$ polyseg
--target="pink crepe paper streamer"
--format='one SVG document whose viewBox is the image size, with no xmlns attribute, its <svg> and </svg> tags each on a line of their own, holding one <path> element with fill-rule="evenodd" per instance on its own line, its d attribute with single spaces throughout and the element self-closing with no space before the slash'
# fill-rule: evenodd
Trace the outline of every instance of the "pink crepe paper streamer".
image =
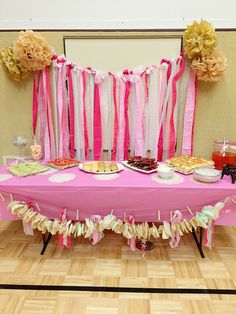
<svg viewBox="0 0 236 314">
<path fill-rule="evenodd" d="M 124 102 L 124 107 L 125 125 L 124 143 L 124 158 L 127 159 L 128 159 L 128 153 L 130 141 L 129 123 L 128 107 L 129 103 L 129 96 L 131 87 L 131 83 L 130 81 L 126 81 L 125 95 Z"/>
<path fill-rule="evenodd" d="M 135 92 L 135 104 L 134 102 L 135 110 L 135 127 L 134 125 L 135 130 L 134 135 L 135 133 L 135 155 L 142 156 L 143 156 L 143 148 L 144 138 L 143 127 L 144 115 L 141 106 L 140 98 L 141 90 L 141 82 L 139 78 L 134 84 Z"/>
<path fill-rule="evenodd" d="M 86 96 L 86 72 L 84 71 L 82 71 L 83 87 L 83 120 L 84 126 L 83 124 L 84 132 L 84 136 L 85 154 L 85 158 L 87 158 L 88 154 L 88 149 L 89 145 L 88 142 L 88 131 L 87 124 L 86 107 L 86 100 L 85 102 Z"/>
<path fill-rule="evenodd" d="M 113 143 L 112 160 L 116 160 L 117 148 L 117 140 L 119 128 L 118 119 L 118 109 L 117 102 L 116 91 L 116 87 L 117 81 L 116 83 L 116 79 L 113 75 L 113 93 L 114 111 L 114 126 Z"/>
<path fill-rule="evenodd" d="M 74 95 L 72 79 L 72 75 L 71 73 L 72 69 L 72 65 L 68 63 L 67 68 L 68 85 L 69 97 L 69 114 L 70 112 L 69 121 L 69 134 L 70 152 L 70 157 L 73 159 L 75 155 L 75 139 L 74 120 Z"/>
<path fill-rule="evenodd" d="M 183 139 L 182 150 L 182 154 L 187 155 L 192 155 L 193 143 L 194 121 L 196 106 L 197 81 L 195 73 L 191 70 L 190 75 L 187 93 L 186 103 L 185 108 L 184 118 Z"/>
<path fill-rule="evenodd" d="M 182 58 L 177 60 L 177 63 L 180 62 L 180 68 L 178 72 L 174 77 L 172 81 L 172 108 L 170 124 L 170 130 L 169 149 L 169 158 L 174 156 L 175 152 L 176 140 L 176 132 L 174 124 L 174 114 L 177 101 L 177 91 L 176 84 L 182 75 L 185 69 L 185 59 L 183 56 Z"/>
<path fill-rule="evenodd" d="M 100 98 L 100 92 L 101 92 L 100 88 L 100 84 L 96 83 L 95 82 L 94 91 L 94 123 L 93 127 L 94 133 L 94 159 L 96 160 L 100 160 L 101 156 L 102 146 L 102 134 L 101 117 Z"/>
<path fill-rule="evenodd" d="M 169 243 L 171 247 L 171 248 L 175 248 L 178 247 L 180 239 L 180 235 L 176 234 L 178 233 L 174 233 L 173 232 L 172 237 Z M 172 217 L 171 223 L 177 223 L 181 221 L 183 216 L 182 215 L 180 211 L 179 210 L 175 210 L 177 211 L 174 211 L 174 215 Z"/>
</svg>

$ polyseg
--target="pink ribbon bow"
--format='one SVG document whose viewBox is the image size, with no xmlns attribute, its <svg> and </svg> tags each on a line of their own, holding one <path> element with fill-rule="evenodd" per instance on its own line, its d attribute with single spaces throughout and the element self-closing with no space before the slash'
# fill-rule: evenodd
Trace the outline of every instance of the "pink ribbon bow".
<svg viewBox="0 0 236 314">
<path fill-rule="evenodd" d="M 128 239 L 128 244 L 130 248 L 131 251 L 135 251 L 136 247 L 136 238 L 134 237 L 130 239 Z M 128 219 L 128 223 L 132 225 L 136 224 L 135 223 L 135 219 L 134 216 L 130 216 Z"/>
<path fill-rule="evenodd" d="M 169 243 L 171 247 L 171 248 L 175 248 L 179 246 L 178 245 L 180 240 L 180 235 L 176 233 L 178 232 L 173 232 L 172 235 L 172 237 Z M 174 224 L 181 221 L 183 217 L 182 213 L 178 210 L 174 211 L 174 214 L 172 218 L 171 223 Z"/>
</svg>

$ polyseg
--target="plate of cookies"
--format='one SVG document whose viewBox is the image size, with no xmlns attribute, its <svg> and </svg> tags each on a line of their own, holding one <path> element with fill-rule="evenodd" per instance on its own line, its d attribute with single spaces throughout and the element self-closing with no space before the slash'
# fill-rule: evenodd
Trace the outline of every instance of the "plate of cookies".
<svg viewBox="0 0 236 314">
<path fill-rule="evenodd" d="M 92 161 L 90 162 L 85 162 L 79 165 L 79 169 L 86 172 L 96 174 L 111 174 L 116 173 L 124 169 L 123 165 L 120 164 L 115 162 L 105 161 Z"/>
</svg>

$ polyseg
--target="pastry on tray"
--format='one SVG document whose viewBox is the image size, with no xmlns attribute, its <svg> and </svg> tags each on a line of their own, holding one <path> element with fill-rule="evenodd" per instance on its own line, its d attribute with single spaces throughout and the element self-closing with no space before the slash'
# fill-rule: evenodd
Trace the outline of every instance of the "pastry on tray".
<svg viewBox="0 0 236 314">
<path fill-rule="evenodd" d="M 182 155 L 184 156 L 173 157 L 165 161 L 167 164 L 175 168 L 175 170 L 184 174 L 189 174 L 193 173 L 193 170 L 202 167 L 214 167 L 214 161 L 205 159 L 205 158 L 198 157 L 186 155 Z"/>
<path fill-rule="evenodd" d="M 16 164 L 13 164 L 9 167 L 7 169 L 9 172 L 17 176 L 28 176 L 43 172 L 47 171 L 48 169 L 48 167 L 37 162 L 26 162 L 20 163 L 20 162 Z"/>
<path fill-rule="evenodd" d="M 138 156 L 128 157 L 127 163 L 131 166 L 145 171 L 149 171 L 157 169 L 157 165 L 158 165 L 155 159 L 153 158 L 144 157 Z"/>
<path fill-rule="evenodd" d="M 55 160 L 51 160 L 46 163 L 48 165 L 51 167 L 58 169 L 64 169 L 76 166 L 80 163 L 78 162 L 80 161 L 74 160 L 70 158 L 64 157 L 66 158 L 56 158 Z"/>
<path fill-rule="evenodd" d="M 101 161 L 94 161 L 90 162 L 85 162 L 82 166 L 82 170 L 89 172 L 98 173 L 108 173 L 115 172 L 119 170 L 118 166 L 115 162 Z"/>
</svg>

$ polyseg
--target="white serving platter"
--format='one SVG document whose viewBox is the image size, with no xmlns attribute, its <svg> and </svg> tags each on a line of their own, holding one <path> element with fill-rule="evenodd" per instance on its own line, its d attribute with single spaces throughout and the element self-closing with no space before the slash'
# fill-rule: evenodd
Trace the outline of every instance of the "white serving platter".
<svg viewBox="0 0 236 314">
<path fill-rule="evenodd" d="M 128 161 L 122 161 L 123 165 L 131 169 L 142 173 L 149 174 L 156 172 L 157 172 L 157 168 L 152 170 L 144 170 L 133 166 L 129 164 L 128 165 Z"/>
<path fill-rule="evenodd" d="M 108 172 L 99 172 L 84 170 L 83 167 L 83 163 L 80 163 L 79 165 L 79 169 L 83 171 L 88 173 L 100 175 L 99 174 L 105 175 L 108 174 L 113 174 L 121 171 L 125 168 L 124 167 L 122 164 L 116 163 L 118 168 L 117 170 Z"/>
</svg>

